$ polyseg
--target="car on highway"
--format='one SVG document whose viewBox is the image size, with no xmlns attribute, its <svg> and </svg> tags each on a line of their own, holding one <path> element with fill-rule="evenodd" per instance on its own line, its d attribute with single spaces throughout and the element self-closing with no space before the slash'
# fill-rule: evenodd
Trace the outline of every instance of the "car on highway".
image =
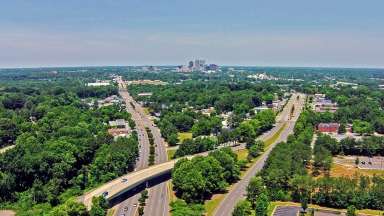
<svg viewBox="0 0 384 216">
<path fill-rule="evenodd" d="M 120 181 L 122 182 L 126 182 L 129 181 L 125 178 L 124 178 Z"/>
</svg>

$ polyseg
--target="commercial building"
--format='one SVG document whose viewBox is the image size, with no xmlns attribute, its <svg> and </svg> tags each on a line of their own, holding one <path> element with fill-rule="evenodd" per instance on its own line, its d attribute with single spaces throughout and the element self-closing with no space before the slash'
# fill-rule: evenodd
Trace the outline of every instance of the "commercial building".
<svg viewBox="0 0 384 216">
<path fill-rule="evenodd" d="M 110 81 L 104 80 L 97 80 L 96 82 L 92 83 L 87 83 L 87 86 L 99 87 L 100 86 L 106 86 L 110 85 Z"/>
<path fill-rule="evenodd" d="M 318 124 L 317 128 L 319 132 L 326 133 L 337 133 L 339 129 L 340 125 L 339 123 L 321 123 L 319 124 Z"/>
<path fill-rule="evenodd" d="M 108 129 L 108 133 L 114 137 L 115 139 L 119 137 L 125 137 L 130 135 L 131 131 L 131 130 L 127 122 L 123 119 L 117 119 L 113 121 L 109 121 L 109 126 L 112 128 Z"/>
<path fill-rule="evenodd" d="M 197 59 L 196 61 L 195 59 L 194 65 L 194 69 L 197 70 L 203 70 L 205 67 L 205 60 Z"/>
<path fill-rule="evenodd" d="M 324 94 L 316 94 L 314 95 L 313 108 L 315 112 L 329 112 L 333 113 L 337 111 L 338 107 L 337 103 L 333 102 L 332 100 L 326 99 Z"/>
</svg>

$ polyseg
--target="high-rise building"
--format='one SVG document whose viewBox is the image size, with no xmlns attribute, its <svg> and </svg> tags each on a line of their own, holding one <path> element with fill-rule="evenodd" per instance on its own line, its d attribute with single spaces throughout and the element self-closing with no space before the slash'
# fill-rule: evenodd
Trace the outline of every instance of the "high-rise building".
<svg viewBox="0 0 384 216">
<path fill-rule="evenodd" d="M 189 63 L 188 68 L 192 69 L 194 66 L 194 62 L 193 61 L 189 61 Z"/>
<path fill-rule="evenodd" d="M 206 70 L 213 71 L 219 70 L 218 69 L 218 65 L 214 64 L 210 64 L 206 66 Z"/>
<path fill-rule="evenodd" d="M 194 69 L 199 70 L 203 70 L 205 65 L 205 60 L 197 59 L 196 61 L 195 59 L 194 65 Z"/>
</svg>

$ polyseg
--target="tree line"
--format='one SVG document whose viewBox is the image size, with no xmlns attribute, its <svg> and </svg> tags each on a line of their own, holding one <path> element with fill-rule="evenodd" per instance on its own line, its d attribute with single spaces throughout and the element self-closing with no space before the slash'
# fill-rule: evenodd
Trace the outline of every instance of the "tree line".
<svg viewBox="0 0 384 216">
<path fill-rule="evenodd" d="M 80 194 L 85 190 L 115 178 L 133 169 L 138 153 L 138 145 L 137 136 L 134 132 L 130 137 L 114 140 L 107 132 L 107 121 L 122 118 L 132 122 L 130 114 L 118 106 L 103 107 L 99 109 L 92 109 L 82 102 L 76 93 L 76 88 L 72 86 L 65 86 L 68 82 L 55 82 L 50 85 L 37 85 L 32 88 L 20 86 L 15 86 L 2 89 L 0 97 L 0 132 L 2 136 L 1 145 L 17 144 L 14 148 L 0 155 L 0 206 L 17 209 L 19 215 L 30 215 L 53 214 L 55 207 L 82 209 L 83 207 L 74 204 L 71 199 Z"/>
<path fill-rule="evenodd" d="M 261 194 L 265 193 L 268 200 L 277 201 L 293 201 L 302 203 L 302 206 L 306 208 L 308 203 L 318 204 L 323 206 L 339 208 L 355 207 L 358 209 L 367 208 L 384 210 L 383 194 L 384 178 L 381 176 L 368 177 L 364 176 L 356 176 L 351 178 L 345 177 L 330 177 L 326 174 L 325 177 L 314 178 L 308 172 L 312 159 L 312 151 L 310 145 L 312 139 L 314 126 L 316 125 L 316 117 L 310 110 L 304 110 L 300 116 L 294 129 L 294 134 L 289 136 L 287 141 L 279 144 L 273 149 L 262 170 L 248 186 L 247 191 L 247 199 L 252 210 L 257 209 L 257 200 L 262 198 Z M 332 160 L 332 154 L 337 152 L 335 147 L 337 142 L 328 136 L 321 134 L 315 145 L 313 164 L 319 168 L 326 169 L 330 165 L 321 164 L 328 160 Z M 248 209 L 248 204 L 240 203 L 238 207 L 241 211 Z"/>
<path fill-rule="evenodd" d="M 202 203 L 216 193 L 225 191 L 228 185 L 238 180 L 240 176 L 240 168 L 237 156 L 230 148 L 224 148 L 211 152 L 207 157 L 199 156 L 195 157 L 191 160 L 187 159 L 181 159 L 176 163 L 172 173 L 172 181 L 176 195 L 179 199 L 171 204 L 173 215 L 201 215 L 204 210 Z"/>
</svg>

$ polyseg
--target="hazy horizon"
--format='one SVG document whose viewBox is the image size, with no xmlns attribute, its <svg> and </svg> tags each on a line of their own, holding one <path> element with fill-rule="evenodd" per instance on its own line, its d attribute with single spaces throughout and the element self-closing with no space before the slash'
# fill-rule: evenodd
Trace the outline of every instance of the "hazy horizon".
<svg viewBox="0 0 384 216">
<path fill-rule="evenodd" d="M 311 2 L 303 0 L 294 0 L 289 2 L 258 0 L 245 0 L 240 2 L 212 0 L 208 2 L 200 0 L 188 3 L 174 0 L 164 0 L 153 2 L 134 0 L 128 2 L 120 0 L 80 1 L 56 1 L 40 0 L 31 2 L 19 0 L 3 2 L 0 13 L 0 68 L 50 67 L 128 65 L 177 65 L 186 64 L 189 60 L 200 58 L 219 65 L 298 67 L 378 68 L 384 68 L 382 57 L 384 53 L 384 15 L 381 10 L 384 6 L 384 1 L 374 0 L 368 2 L 343 0 L 337 1 L 326 0 L 319 2 Z"/>
</svg>

